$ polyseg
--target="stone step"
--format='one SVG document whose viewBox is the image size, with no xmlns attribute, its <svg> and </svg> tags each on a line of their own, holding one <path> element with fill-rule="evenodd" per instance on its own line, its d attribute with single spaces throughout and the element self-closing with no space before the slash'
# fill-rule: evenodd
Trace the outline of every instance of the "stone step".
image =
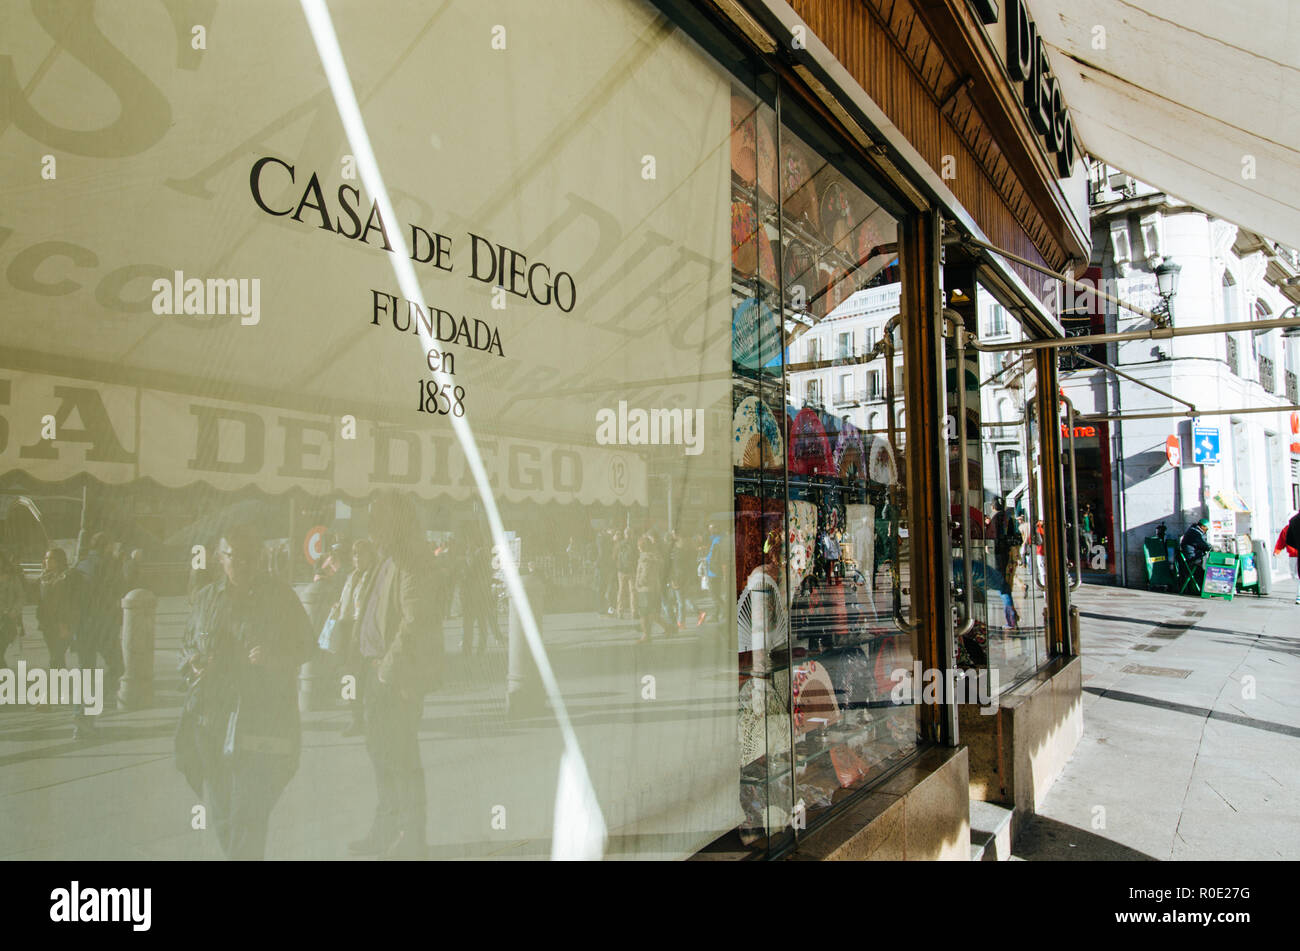
<svg viewBox="0 0 1300 951">
<path fill-rule="evenodd" d="M 1005 861 L 1011 858 L 1011 836 L 1012 810 L 995 804 L 977 800 L 970 800 L 971 861 Z"/>
</svg>

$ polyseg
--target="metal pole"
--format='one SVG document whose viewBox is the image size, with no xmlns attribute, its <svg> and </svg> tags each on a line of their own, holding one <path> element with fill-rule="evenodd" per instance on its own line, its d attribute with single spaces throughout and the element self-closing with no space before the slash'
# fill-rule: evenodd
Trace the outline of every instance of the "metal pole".
<svg viewBox="0 0 1300 951">
<path fill-rule="evenodd" d="M 1138 340 L 1161 340 L 1175 337 L 1262 330 L 1278 328 L 1300 328 L 1300 317 L 1293 317 L 1185 327 L 1160 327 L 1137 331 L 1116 332 L 1073 337 L 1051 338 L 996 344 L 970 343 L 971 348 L 986 352 L 995 352 L 1049 349 Z"/>
<path fill-rule="evenodd" d="M 1283 413 L 1300 411 L 1300 404 L 1279 406 L 1250 407 L 1226 409 L 1209 409 L 1190 411 L 1169 411 L 1145 413 L 1111 414 L 1098 414 L 1082 415 L 1078 417 L 1081 421 L 1093 422 L 1173 418 L 1188 418 L 1205 416 L 1247 414 L 1260 413 Z"/>
<path fill-rule="evenodd" d="M 1081 545 L 1077 492 L 1077 464 L 1075 450 L 1074 420 L 1075 422 L 1074 408 L 1072 402 L 1062 394 L 1058 398 L 1067 406 L 1067 420 L 1069 443 L 1070 471 L 1070 481 L 1076 565 L 1075 579 L 1068 587 L 1072 592 L 1081 584 L 1083 556 Z"/>
<path fill-rule="evenodd" d="M 972 245 L 994 253 L 1056 279 L 1085 289 L 1101 298 L 1154 321 L 1158 319 L 1157 315 L 1146 309 L 1128 303 L 1088 284 L 1013 253 L 968 235 L 963 235 L 952 243 Z M 1172 319 L 1172 310 L 1169 317 Z"/>
<path fill-rule="evenodd" d="M 1049 627 L 1057 656 L 1071 656 L 1068 628 L 1068 578 L 1066 572 L 1067 557 L 1063 519 L 1064 493 L 1061 465 L 1061 448 L 1060 416 L 1057 402 L 1059 389 L 1054 355 L 1041 349 L 1036 356 L 1040 417 L 1038 421 L 1042 464 L 1043 518 L 1045 530 L 1046 593 Z"/>
<path fill-rule="evenodd" d="M 961 492 L 959 503 L 962 519 L 963 532 L 962 543 L 964 588 L 963 592 L 964 616 L 962 624 L 954 633 L 954 638 L 960 638 L 971 632 L 975 627 L 973 592 L 972 550 L 969 505 L 969 472 L 966 433 L 967 394 L 965 384 L 965 331 L 961 316 L 954 311 L 944 309 L 944 320 L 952 322 L 955 336 L 955 374 L 958 416 L 957 426 L 959 477 Z"/>
<path fill-rule="evenodd" d="M 920 626 L 918 650 L 922 664 L 944 670 L 952 665 L 954 654 L 949 518 L 949 467 L 940 408 L 946 405 L 944 343 L 941 324 L 939 253 L 943 221 L 932 211 L 905 217 L 903 224 L 903 309 L 904 359 L 906 367 L 906 403 L 908 414 L 906 483 L 911 497 L 910 537 L 911 547 L 912 606 Z M 958 741 L 957 707 L 953 704 L 920 706 L 922 736 L 945 746 L 955 746 Z"/>
<path fill-rule="evenodd" d="M 1158 388 L 1111 365 L 1093 359 L 1082 354 L 1076 354 L 1075 357 L 1093 365 L 1098 368 L 1109 371 L 1173 401 L 1182 403 L 1195 411 L 1195 405 L 1190 402 Z"/>
</svg>

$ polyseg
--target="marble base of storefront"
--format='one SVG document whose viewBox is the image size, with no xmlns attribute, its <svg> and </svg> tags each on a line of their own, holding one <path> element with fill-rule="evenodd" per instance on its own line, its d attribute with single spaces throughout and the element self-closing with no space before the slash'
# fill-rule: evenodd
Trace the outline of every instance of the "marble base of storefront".
<svg viewBox="0 0 1300 951">
<path fill-rule="evenodd" d="M 807 861 L 848 860 L 970 860 L 969 786 L 968 754 L 965 748 L 932 748 L 922 752 L 917 759 L 827 823 L 801 839 L 792 859 Z"/>
<path fill-rule="evenodd" d="M 996 714 L 984 716 L 976 706 L 960 706 L 959 728 L 961 741 L 969 753 L 969 799 L 998 803 L 1013 809 L 1012 836 L 1029 816 L 1034 814 L 1073 752 L 1083 732 L 1080 658 L 1055 659 L 1032 677 L 1003 694 Z"/>
</svg>

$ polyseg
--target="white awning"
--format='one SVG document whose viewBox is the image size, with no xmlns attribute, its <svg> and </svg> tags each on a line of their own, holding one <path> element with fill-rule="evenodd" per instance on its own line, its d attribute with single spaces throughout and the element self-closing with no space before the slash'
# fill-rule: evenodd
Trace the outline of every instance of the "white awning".
<svg viewBox="0 0 1300 951">
<path fill-rule="evenodd" d="M 1030 0 L 1029 8 L 1043 39 L 1079 136 L 1089 153 L 1134 177 L 1206 211 L 1293 247 L 1300 246 L 1300 6 L 1293 0 L 1045 0 Z"/>
</svg>

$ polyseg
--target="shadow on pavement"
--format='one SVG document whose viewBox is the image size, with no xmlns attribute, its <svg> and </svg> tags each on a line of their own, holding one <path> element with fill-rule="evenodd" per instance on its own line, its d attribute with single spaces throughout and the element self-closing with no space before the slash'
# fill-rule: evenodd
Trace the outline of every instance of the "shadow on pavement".
<svg viewBox="0 0 1300 951">
<path fill-rule="evenodd" d="M 1209 719 L 1227 722 L 1288 736 L 1300 738 L 1300 727 L 1211 710 L 1207 708 L 1167 701 L 1127 692 L 1084 686 L 1083 690 L 1096 696 L 1119 701 L 1135 703 Z"/>
<path fill-rule="evenodd" d="M 1012 851 L 1014 857 L 1028 861 L 1159 861 L 1153 857 L 1100 835 L 1042 816 L 1034 816 L 1016 835 Z"/>
</svg>

